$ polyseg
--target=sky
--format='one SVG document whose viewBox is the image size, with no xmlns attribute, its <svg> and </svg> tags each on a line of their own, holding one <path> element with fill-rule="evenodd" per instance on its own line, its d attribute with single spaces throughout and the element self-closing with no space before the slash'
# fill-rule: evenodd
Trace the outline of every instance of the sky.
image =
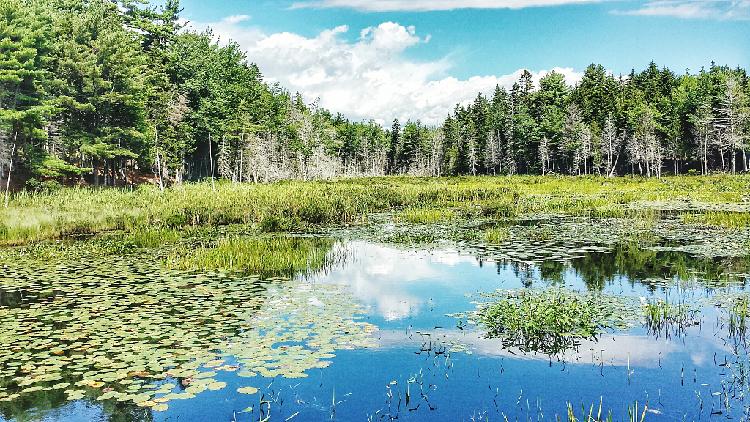
<svg viewBox="0 0 750 422">
<path fill-rule="evenodd" d="M 588 64 L 599 63 L 616 76 L 644 68 L 651 60 L 678 73 L 696 72 L 712 63 L 750 68 L 750 0 L 223 0 L 182 0 L 183 16 L 196 31 L 211 27 L 220 42 L 235 41 L 247 52 L 249 62 L 257 63 L 268 82 L 277 82 L 290 91 L 301 93 L 309 104 L 317 100 L 321 106 L 355 120 L 374 120 L 387 126 L 394 118 L 437 124 L 451 112 L 457 103 L 469 103 L 479 92 L 490 94 L 497 84 L 510 87 L 524 69 L 531 71 L 536 79 L 553 70 L 564 74 L 569 84 L 577 83 Z"/>
</svg>

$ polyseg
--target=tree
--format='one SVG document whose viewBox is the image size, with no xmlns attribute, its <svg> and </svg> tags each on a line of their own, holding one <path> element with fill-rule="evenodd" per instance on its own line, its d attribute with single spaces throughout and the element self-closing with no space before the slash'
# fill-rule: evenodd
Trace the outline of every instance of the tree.
<svg viewBox="0 0 750 422">
<path fill-rule="evenodd" d="M 0 62 L 4 63 L 0 71 L 0 144 L 7 169 L 5 192 L 5 204 L 7 208 L 15 158 L 17 154 L 31 158 L 38 158 L 36 141 L 46 136 L 45 127 L 49 116 L 54 109 L 53 104 L 46 98 L 46 89 L 51 77 L 44 68 L 51 46 L 52 32 L 49 14 L 44 14 L 41 3 L 15 0 L 0 0 Z"/>
<path fill-rule="evenodd" d="M 605 173 L 608 177 L 612 177 L 615 175 L 620 154 L 619 154 L 622 139 L 618 135 L 613 116 L 609 115 L 607 118 L 602 132 L 601 139 L 602 154 L 604 158 L 605 169 Z"/>
<path fill-rule="evenodd" d="M 709 148 L 712 143 L 713 136 L 714 116 L 709 103 L 704 101 L 698 107 L 695 113 L 690 116 L 690 120 L 693 126 L 693 133 L 698 145 L 697 157 L 701 163 L 702 174 L 707 175 L 709 172 L 708 162 L 709 152 Z"/>
<path fill-rule="evenodd" d="M 746 135 L 744 131 L 748 121 L 749 115 L 747 97 L 740 82 L 736 76 L 730 73 L 726 78 L 725 85 L 720 101 L 720 103 L 714 123 L 717 132 L 717 137 L 720 141 L 720 150 L 727 149 L 731 157 L 730 159 L 731 173 L 735 173 L 737 168 L 736 163 L 737 153 L 741 151 L 743 164 L 743 170 L 747 170 Z"/>
<path fill-rule="evenodd" d="M 397 165 L 396 158 L 398 154 L 401 143 L 401 127 L 398 119 L 394 119 L 390 132 L 389 140 L 390 138 L 387 154 L 387 173 L 393 174 L 397 172 Z"/>
</svg>

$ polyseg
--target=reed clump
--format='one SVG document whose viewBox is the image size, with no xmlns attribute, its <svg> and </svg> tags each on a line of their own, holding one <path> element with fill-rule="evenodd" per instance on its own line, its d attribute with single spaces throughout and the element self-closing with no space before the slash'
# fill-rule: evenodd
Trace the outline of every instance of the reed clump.
<svg viewBox="0 0 750 422">
<path fill-rule="evenodd" d="M 498 292 L 490 296 L 494 301 L 480 305 L 474 317 L 485 330 L 487 337 L 501 339 L 505 347 L 516 349 L 526 352 L 541 352 L 551 355 L 556 355 L 569 349 L 577 347 L 582 339 L 596 339 L 599 335 L 611 330 L 628 327 L 633 317 L 632 311 L 625 298 L 589 293 L 582 293 L 562 288 L 552 288 L 543 290 L 527 289 L 515 291 Z"/>
<path fill-rule="evenodd" d="M 167 259 L 167 267 L 188 270 L 217 270 L 239 272 L 256 275 L 266 278 L 275 277 L 290 277 L 324 269 L 335 262 L 337 258 L 332 251 L 335 241 L 329 238 L 311 237 L 267 236 L 256 237 L 251 236 L 229 236 L 219 240 L 215 246 L 206 246 L 193 250 L 193 246 L 185 245 L 173 251 Z"/>
</svg>

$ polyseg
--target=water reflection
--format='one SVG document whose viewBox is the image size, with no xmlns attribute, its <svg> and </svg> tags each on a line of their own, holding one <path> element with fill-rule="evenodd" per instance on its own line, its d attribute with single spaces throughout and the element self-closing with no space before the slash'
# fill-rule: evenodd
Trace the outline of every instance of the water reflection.
<svg viewBox="0 0 750 422">
<path fill-rule="evenodd" d="M 194 371 L 216 371 L 215 381 L 227 387 L 173 403 L 163 413 L 118 400 L 95 401 L 96 393 L 71 403 L 64 390 L 32 391 L 0 404 L 0 419 L 95 420 L 259 420 L 259 404 L 267 400 L 272 420 L 354 420 L 380 420 L 389 415 L 404 420 L 466 420 L 483 414 L 488 420 L 519 419 L 564 412 L 568 402 L 590 405 L 604 396 L 605 409 L 615 409 L 615 421 L 628 417 L 624 410 L 636 399 L 659 411 L 648 415 L 647 420 L 697 419 L 718 412 L 738 418 L 746 410 L 744 398 L 750 387 L 746 344 L 725 337 L 726 327 L 712 323 L 720 317 L 708 302 L 699 302 L 736 275 L 748 271 L 748 259 L 707 260 L 679 252 L 643 250 L 631 244 L 616 245 L 611 252 L 582 251 L 573 260 L 548 260 L 540 263 L 496 259 L 484 252 L 458 247 L 417 250 L 355 240 L 344 245 L 347 259 L 298 280 L 257 281 L 210 273 L 185 279 L 185 274 L 160 270 L 153 262 L 126 262 L 110 257 L 97 262 L 66 264 L 47 274 L 38 267 L 6 275 L 0 295 L 0 313 L 7 345 L 19 340 L 9 338 L 41 323 L 53 338 L 57 330 L 87 334 L 70 342 L 90 342 L 110 360 L 132 366 L 154 353 L 180 364 L 170 353 L 189 347 L 189 359 L 208 353 L 226 361 L 219 364 L 230 371 L 186 367 L 184 372 L 169 372 L 157 384 L 198 378 Z M 703 324 L 689 327 L 680 336 L 658 339 L 641 326 L 600 336 L 599 341 L 584 341 L 553 359 L 541 353 L 520 354 L 470 326 L 457 327 L 457 319 L 447 314 L 471 311 L 480 292 L 552 285 L 645 298 L 683 297 L 701 303 Z M 3 387 L 15 381 L 19 367 L 6 365 L 19 359 L 0 352 Z M 77 383 L 90 368 L 72 368 L 53 383 Z M 251 397 L 236 392 L 250 383 L 260 391 Z M 44 296 L 52 284 L 65 286 L 57 296 Z M 114 338 L 105 333 L 118 325 L 125 325 Z M 27 318 L 14 322 L 6 316 L 14 312 Z M 731 284 L 734 292 L 744 289 L 743 282 Z M 332 344 L 333 337 L 355 341 Z M 696 282 L 685 288 L 674 280 Z M 17 280 L 32 281 L 19 290 Z M 178 395 L 187 391 L 185 385 L 177 385 Z M 336 329 L 313 329 L 318 324 Z M 331 299 L 325 292 L 342 294 Z M 30 352 L 24 358 L 40 359 Z"/>
</svg>

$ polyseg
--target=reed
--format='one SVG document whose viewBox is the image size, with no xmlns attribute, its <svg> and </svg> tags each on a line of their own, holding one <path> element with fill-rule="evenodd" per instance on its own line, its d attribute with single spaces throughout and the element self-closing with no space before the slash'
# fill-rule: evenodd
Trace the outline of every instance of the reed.
<svg viewBox="0 0 750 422">
<path fill-rule="evenodd" d="M 364 222 L 371 213 L 407 210 L 400 215 L 408 222 L 433 223 L 456 217 L 480 215 L 491 218 L 504 218 L 537 213 L 560 214 L 590 217 L 642 217 L 660 204 L 672 201 L 683 203 L 699 202 L 738 207 L 750 189 L 750 176 L 723 176 L 675 177 L 659 179 L 580 177 L 552 177 L 530 176 L 430 178 L 402 177 L 363 178 L 328 181 L 292 181 L 269 184 L 193 183 L 173 187 L 162 192 L 153 186 L 143 186 L 133 189 L 66 188 L 46 193 L 23 192 L 13 195 L 8 207 L 0 209 L 0 244 L 13 245 L 76 234 L 86 234 L 119 229 L 129 231 L 144 227 L 179 228 L 190 226 L 218 226 L 237 223 L 251 225 L 261 232 L 284 232 L 327 226 Z M 706 224 L 745 225 L 750 218 L 745 212 L 706 214 Z"/>
<path fill-rule="evenodd" d="M 191 270 L 223 270 L 258 275 L 264 278 L 277 277 L 291 277 L 301 274 L 306 274 L 326 268 L 336 262 L 337 257 L 332 251 L 335 243 L 332 239 L 315 237 L 264 236 L 260 237 L 239 236 L 229 236 L 219 240 L 215 246 L 205 246 L 194 250 L 192 245 L 185 245 L 174 250 L 166 260 L 167 267 Z"/>
</svg>

